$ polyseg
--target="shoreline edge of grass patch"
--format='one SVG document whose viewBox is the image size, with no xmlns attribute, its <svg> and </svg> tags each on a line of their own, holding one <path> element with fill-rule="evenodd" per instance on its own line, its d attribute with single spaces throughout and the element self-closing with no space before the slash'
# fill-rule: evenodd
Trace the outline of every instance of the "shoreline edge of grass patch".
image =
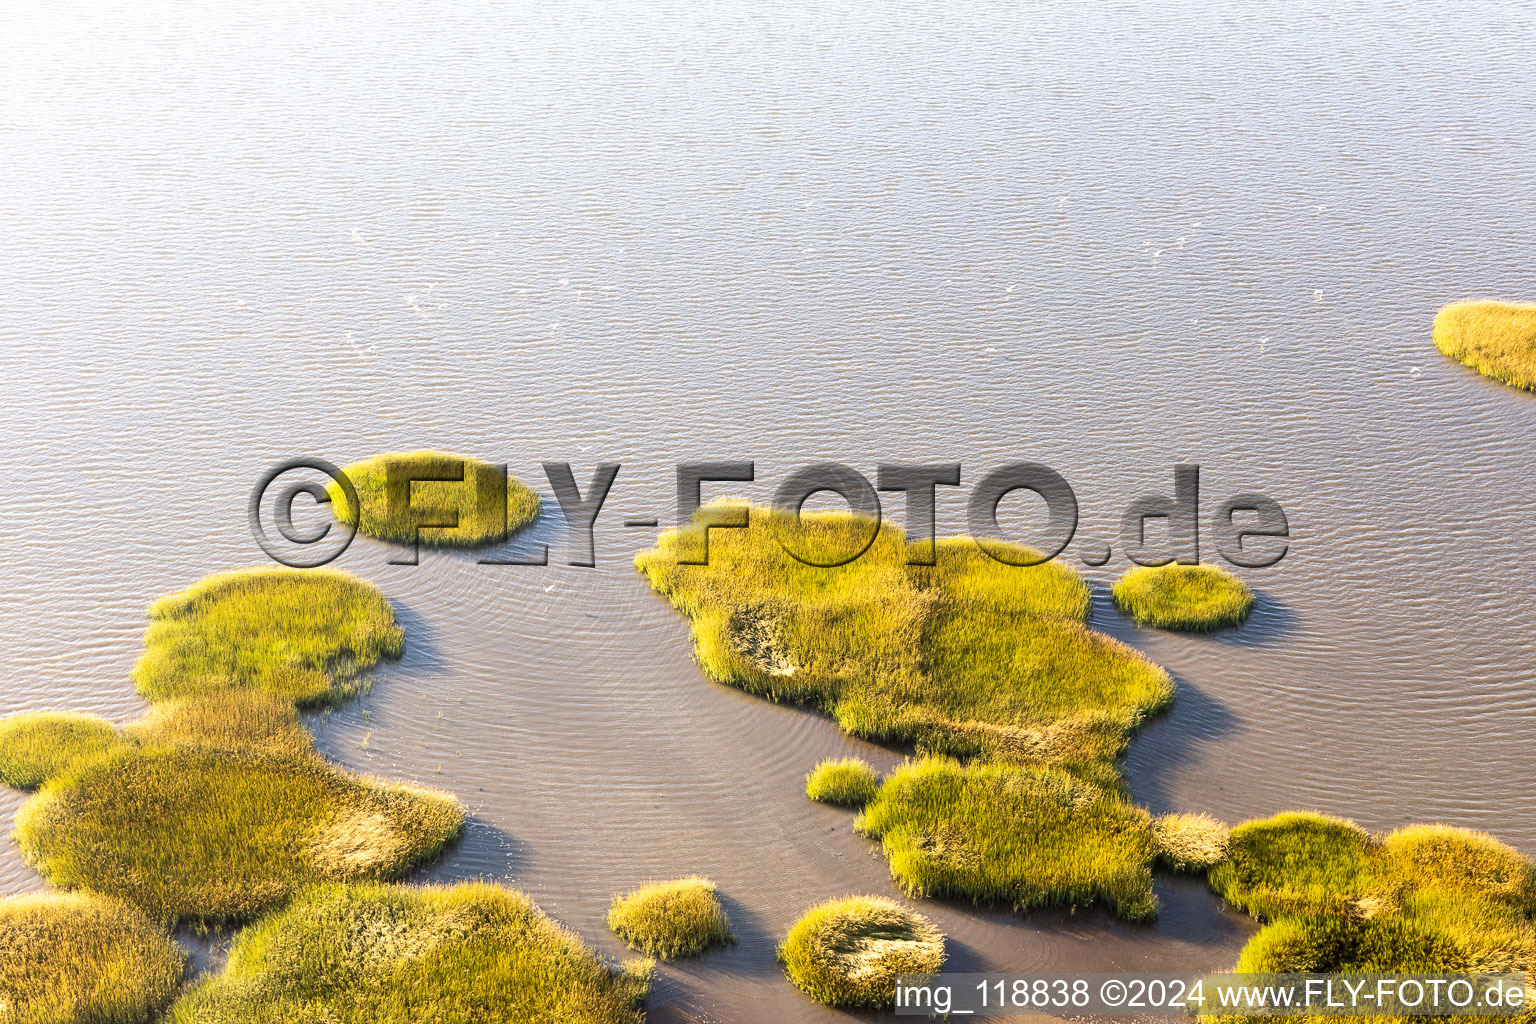
<svg viewBox="0 0 1536 1024">
<path fill-rule="evenodd" d="M 810 909 L 790 927 L 777 955 L 788 979 L 814 1000 L 830 1006 L 852 1008 L 877 1008 L 893 1006 L 897 975 L 938 973 L 946 959 L 944 934 L 926 918 L 889 899 L 876 896 L 853 896 L 824 902 Z"/>
<path fill-rule="evenodd" d="M 1172 563 L 1156 567 L 1138 566 L 1127 571 L 1112 587 L 1111 596 L 1117 608 L 1131 617 L 1137 625 L 1192 632 L 1209 631 L 1240 624 L 1246 620 L 1256 600 L 1252 592 L 1244 582 L 1220 567 L 1208 564 L 1188 565 Z"/>
<path fill-rule="evenodd" d="M 1507 302 L 1492 300 L 1477 300 L 1453 303 L 1440 310 L 1434 320 L 1432 330 L 1433 343 L 1443 354 L 1507 385 L 1536 392 L 1536 304 Z"/>
<path fill-rule="evenodd" d="M 692 876 L 671 881 L 653 883 L 613 899 L 607 918 L 608 927 L 631 948 L 647 955 L 666 960 L 699 955 L 711 948 L 735 942 L 726 912 L 718 899 L 716 886 L 707 878 Z"/>
<path fill-rule="evenodd" d="M 501 542 L 538 518 L 542 503 L 536 491 L 505 473 L 505 468 L 473 457 L 432 450 L 385 453 L 341 468 L 356 490 L 360 510 L 353 510 L 343 488 L 334 482 L 327 488 L 336 520 L 349 523 L 356 517 L 359 532 L 385 542 L 451 547 L 477 547 Z"/>
</svg>

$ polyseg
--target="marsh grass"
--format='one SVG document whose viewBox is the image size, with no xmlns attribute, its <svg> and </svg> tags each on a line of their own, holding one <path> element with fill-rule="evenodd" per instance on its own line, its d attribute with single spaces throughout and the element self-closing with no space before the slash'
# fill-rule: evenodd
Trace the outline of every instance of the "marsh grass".
<svg viewBox="0 0 1536 1024">
<path fill-rule="evenodd" d="M 1106 782 L 1118 777 L 1112 764 L 1133 729 L 1172 698 L 1172 684 L 1166 672 L 1126 646 L 1085 627 L 1089 589 L 1075 572 L 1055 561 L 1027 568 L 999 564 L 964 537 L 941 540 L 935 566 L 907 566 L 905 538 L 898 528 L 881 524 L 864 555 L 837 569 L 805 565 L 786 553 L 776 537 L 794 522 L 783 510 L 752 507 L 750 528 L 712 531 L 708 566 L 683 564 L 685 555 L 703 543 L 699 526 L 664 534 L 635 561 L 650 583 L 691 619 L 698 660 L 709 677 L 773 700 L 810 705 L 830 715 L 854 736 L 962 757 L 1053 763 Z M 807 513 L 802 536 L 809 551 L 855 551 L 874 524 L 848 513 Z"/>
<path fill-rule="evenodd" d="M 1438 971 L 1525 972 L 1536 969 L 1536 869 L 1528 858 L 1486 834 L 1440 825 L 1409 826 L 1377 840 L 1347 820 L 1294 812 L 1233 828 L 1229 858 L 1210 873 L 1211 885 L 1227 899 L 1268 923 L 1245 949 L 1238 970 L 1267 971 Z"/>
<path fill-rule="evenodd" d="M 498 542 L 535 520 L 542 506 L 537 492 L 508 475 L 504 483 L 496 467 L 479 459 L 430 450 L 388 453 L 342 468 L 356 489 L 361 510 L 359 532 L 386 541 L 409 544 L 417 540 L 435 546 L 472 547 Z M 352 511 L 343 490 L 333 483 L 329 489 L 334 513 L 339 521 L 351 521 Z M 462 473 L 463 480 L 420 480 L 406 488 L 405 480 L 410 477 L 449 476 Z M 453 521 L 457 517 L 454 527 L 417 527 L 420 523 Z M 390 494 L 391 480 L 397 489 L 392 503 Z"/>
<path fill-rule="evenodd" d="M 55 886 L 107 893 L 126 899 L 161 921 L 239 922 L 273 907 L 309 883 L 340 879 L 391 879 L 440 851 L 462 827 L 463 810 L 452 796 L 355 777 L 314 756 L 182 746 L 167 748 L 129 748 L 91 759 L 50 780 L 17 814 L 16 835 L 24 856 Z"/>
<path fill-rule="evenodd" d="M 185 958 L 173 940 L 138 910 L 112 899 L 79 893 L 47 893 L 0 898 L 0 1019 L 10 1024 L 145 1024 L 156 1019 L 180 988 Z"/>
<path fill-rule="evenodd" d="M 1158 848 L 1158 861 L 1174 872 L 1205 872 L 1226 859 L 1231 841 L 1231 829 L 1224 823 L 1207 814 L 1172 813 L 1159 816 L 1153 820 L 1153 830 Z"/>
<path fill-rule="evenodd" d="M 1207 564 L 1185 565 L 1171 563 L 1155 567 L 1138 566 L 1126 572 L 1111 590 L 1113 602 L 1139 625 L 1186 631 L 1209 631 L 1244 622 L 1256 599 L 1245 583 L 1219 567 Z"/>
<path fill-rule="evenodd" d="M 896 976 L 905 973 L 937 973 L 945 961 L 945 937 L 929 920 L 890 900 L 875 896 L 854 896 L 827 902 L 812 908 L 789 929 L 785 942 L 779 947 L 779 961 L 790 981 L 818 1002 L 838 1007 L 886 1007 L 894 1004 Z"/>
<path fill-rule="evenodd" d="M 1152 888 L 1151 866 L 1160 849 L 1148 814 L 1116 793 L 1051 767 L 996 764 L 963 765 L 944 757 L 907 763 L 890 774 L 855 826 L 881 842 L 894 878 L 908 896 L 963 898 L 1009 905 L 1020 911 L 1052 905 L 1083 906 L 1101 902 L 1129 921 L 1154 918 L 1158 907 Z"/>
<path fill-rule="evenodd" d="M 711 948 L 735 941 L 727 916 L 718 898 L 715 884 L 706 878 L 694 876 L 645 886 L 633 892 L 614 898 L 608 914 L 608 927 L 631 948 L 662 960 L 697 955 Z"/>
<path fill-rule="evenodd" d="M 72 712 L 36 712 L 12 715 L 0 720 L 0 783 L 13 788 L 28 790 L 37 788 L 78 761 L 101 755 L 118 747 L 122 742 L 113 724 L 97 716 Z"/>
<path fill-rule="evenodd" d="M 643 1024 L 641 1006 L 650 984 L 650 961 L 638 961 L 618 970 L 603 962 L 575 936 L 548 919 L 521 893 L 480 882 L 441 888 L 368 885 L 327 885 L 305 893 L 287 908 L 238 934 L 224 970 L 192 990 L 174 1006 L 167 1024 L 290 1024 L 299 1020 L 335 1024 Z"/>
<path fill-rule="evenodd" d="M 144 652 L 133 670 L 138 689 L 152 702 L 231 689 L 257 689 L 304 706 L 335 702 L 357 691 L 359 672 L 386 658 L 397 658 L 403 650 L 403 636 L 388 602 L 377 588 L 346 573 L 330 570 L 298 570 L 262 567 L 214 575 L 151 605 Z"/>
<path fill-rule="evenodd" d="M 169 700 L 153 706 L 144 717 L 124 730 L 126 737 L 144 747 L 192 746 L 223 750 L 250 750 L 303 754 L 313 750 L 313 739 L 303 726 L 296 708 L 289 701 L 255 690 L 236 690 Z"/>
<path fill-rule="evenodd" d="M 1433 325 L 1433 342 L 1442 353 L 1488 376 L 1518 388 L 1536 391 L 1536 304 L 1523 304 L 1486 300 L 1454 303 L 1443 308 L 1436 316 Z"/>
<path fill-rule="evenodd" d="M 859 758 L 826 759 L 816 765 L 806 778 L 807 796 L 814 801 L 846 806 L 861 806 L 875 797 L 880 783 L 879 775 L 871 765 Z"/>
</svg>

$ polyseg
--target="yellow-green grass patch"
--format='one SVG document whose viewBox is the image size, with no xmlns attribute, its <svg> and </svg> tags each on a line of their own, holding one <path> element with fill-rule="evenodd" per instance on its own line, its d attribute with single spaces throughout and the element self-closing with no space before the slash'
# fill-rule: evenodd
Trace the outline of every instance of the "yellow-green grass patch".
<svg viewBox="0 0 1536 1024">
<path fill-rule="evenodd" d="M 641 1005 L 650 985 L 650 961 L 638 961 L 620 970 L 602 961 L 576 937 L 544 916 L 525 895 L 481 882 L 442 888 L 366 885 L 328 885 L 307 892 L 284 909 L 238 934 L 225 969 L 180 999 L 169 1016 L 169 1024 L 292 1024 L 297 1021 L 324 1021 L 328 1024 L 422 1024 L 426 1022 L 477 1022 L 514 1024 L 643 1024 Z"/>
<path fill-rule="evenodd" d="M 303 725 L 295 706 L 287 700 L 256 690 L 235 690 L 168 700 L 152 706 L 143 718 L 125 728 L 125 734 L 140 745 L 153 747 L 192 746 L 226 750 L 259 750 L 300 754 L 313 750 L 313 740 Z"/>
<path fill-rule="evenodd" d="M 1231 837 L 1231 829 L 1224 823 L 1207 814 L 1199 813 L 1172 813 L 1159 816 L 1153 820 L 1153 829 L 1158 847 L 1158 861 L 1174 871 L 1187 872 L 1205 872 L 1227 858 Z"/>
<path fill-rule="evenodd" d="M 73 712 L 32 712 L 12 715 L 0 720 L 0 783 L 16 789 L 35 789 L 79 761 L 104 754 L 120 746 L 122 741 L 113 724 L 98 716 Z"/>
<path fill-rule="evenodd" d="M 0 1020 L 12 1024 L 147 1024 L 158 1016 L 175 995 L 183 978 L 184 956 L 173 940 L 139 910 L 112 899 L 80 893 L 47 893 L 0 898 Z"/>
<path fill-rule="evenodd" d="M 859 758 L 845 758 L 823 760 L 808 774 L 806 782 L 807 796 L 814 801 L 847 806 L 863 805 L 874 797 L 879 787 L 879 775 L 871 765 Z"/>
<path fill-rule="evenodd" d="M 608 926 L 633 949 L 661 959 L 672 959 L 700 954 L 708 949 L 734 941 L 727 915 L 718 898 L 715 884 L 708 879 L 695 876 L 650 884 L 625 895 L 615 897 L 608 913 Z"/>
<path fill-rule="evenodd" d="M 1423 965 L 1421 952 L 1430 951 L 1441 969 L 1510 972 L 1536 969 L 1536 866 L 1520 853 L 1484 834 L 1442 825 L 1409 826 L 1377 840 L 1346 820 L 1293 812 L 1233 828 L 1228 859 L 1211 871 L 1211 885 L 1229 901 L 1272 924 L 1299 922 L 1288 929 L 1263 931 L 1254 957 L 1277 963 L 1317 964 L 1283 969 L 1314 970 L 1378 969 L 1412 971 Z M 1372 945 L 1379 938 L 1409 937 L 1413 941 L 1401 947 Z M 1350 921 L 1380 924 L 1382 931 L 1349 931 Z"/>
<path fill-rule="evenodd" d="M 875 799 L 865 807 L 855 827 L 880 840 L 893 876 L 909 896 L 952 897 L 1009 905 L 1020 911 L 1052 905 L 1081 906 L 1100 902 L 1130 921 L 1154 918 L 1158 905 L 1152 889 L 1151 864 L 1160 851 L 1149 814 L 1119 794 L 1052 767 L 997 764 L 962 765 L 948 758 L 931 758 L 905 764 L 887 777 Z"/>
<path fill-rule="evenodd" d="M 279 904 L 306 884 L 333 879 L 390 879 L 437 853 L 460 831 L 464 811 L 451 795 L 357 778 L 314 756 L 184 747 L 126 749 L 87 761 L 46 784 L 17 814 L 16 834 L 25 857 L 54 885 L 121 896 L 162 921 L 241 921 Z"/>
<path fill-rule="evenodd" d="M 138 688 L 151 702 L 230 689 L 257 689 L 301 705 L 334 702 L 356 691 L 360 673 L 380 660 L 400 656 L 404 640 L 389 603 L 376 586 L 334 570 L 299 570 L 265 567 L 212 575 L 183 591 L 161 598 L 150 607 L 144 652 L 133 671 Z"/>
<path fill-rule="evenodd" d="M 417 540 L 435 546 L 472 547 L 499 542 L 537 518 L 542 503 L 535 491 L 508 475 L 504 480 L 498 468 L 483 460 L 439 451 L 389 452 L 342 468 L 356 490 L 361 510 L 357 525 L 362 533 L 386 541 L 409 544 Z M 354 513 L 341 487 L 333 483 L 329 488 L 334 513 L 339 521 L 350 522 Z M 455 526 L 428 527 L 419 524 L 457 522 Z M 458 475 L 463 479 L 420 479 Z"/>
<path fill-rule="evenodd" d="M 652 585 L 691 619 L 698 660 L 709 677 L 775 700 L 811 705 L 831 715 L 853 735 L 885 743 L 911 743 L 926 751 L 1025 762 L 1049 761 L 1105 781 L 1117 777 L 1112 764 L 1133 729 L 1173 697 L 1169 675 L 1134 651 L 1083 624 L 1091 600 L 1087 586 L 1073 570 L 1055 562 L 1029 567 L 1005 565 L 983 553 L 966 537 L 938 541 L 935 566 L 909 566 L 903 532 L 848 513 L 807 513 L 803 533 L 830 550 L 847 551 L 874 532 L 867 551 L 846 565 L 830 568 L 803 564 L 782 549 L 778 532 L 795 530 L 791 512 L 752 507 L 750 528 L 711 531 L 708 565 L 686 565 L 685 558 L 703 545 L 700 525 L 666 533 L 635 561 Z"/>
<path fill-rule="evenodd" d="M 1536 391 L 1536 305 L 1487 300 L 1454 303 L 1443 308 L 1435 317 L 1432 334 L 1435 345 L 1444 354 L 1488 376 L 1518 388 Z"/>
<path fill-rule="evenodd" d="M 1241 580 L 1219 567 L 1207 564 L 1185 565 L 1171 563 L 1157 567 L 1138 566 L 1128 571 L 1114 585 L 1111 592 L 1115 605 L 1139 624 L 1184 631 L 1207 631 L 1238 624 L 1245 620 L 1255 601 L 1252 591 Z"/>
<path fill-rule="evenodd" d="M 779 947 L 779 960 L 791 983 L 820 1003 L 843 1007 L 887 1007 L 895 1002 L 895 981 L 898 974 L 937 973 L 945 961 L 944 935 L 924 917 L 891 900 L 875 896 L 853 896 L 826 902 L 811 909 L 789 929 L 785 942 Z"/>
</svg>

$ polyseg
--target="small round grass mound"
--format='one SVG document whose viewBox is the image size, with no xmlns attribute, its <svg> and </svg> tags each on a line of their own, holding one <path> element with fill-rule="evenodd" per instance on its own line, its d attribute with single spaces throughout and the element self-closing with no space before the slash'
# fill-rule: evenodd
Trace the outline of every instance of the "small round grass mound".
<svg viewBox="0 0 1536 1024">
<path fill-rule="evenodd" d="M 53 885 L 121 896 L 159 920 L 243 921 L 283 901 L 307 884 L 334 879 L 390 879 L 440 851 L 462 826 L 463 810 L 452 796 L 356 778 L 313 756 L 176 747 L 128 749 L 98 758 L 50 782 L 17 813 L 16 834 L 24 855 Z"/>
<path fill-rule="evenodd" d="M 174 699 L 153 706 L 143 719 L 126 727 L 127 735 L 140 744 L 153 747 L 192 746 L 228 750 L 260 750 L 301 754 L 313 750 L 313 739 L 304 728 L 294 705 L 286 700 L 255 690 L 249 691 L 231 691 Z"/>
<path fill-rule="evenodd" d="M 632 948 L 651 956 L 667 959 L 697 955 L 710 948 L 735 941 L 726 914 L 718 899 L 716 887 L 710 880 L 696 876 L 648 885 L 628 894 L 614 898 L 608 916 L 608 926 Z"/>
<path fill-rule="evenodd" d="M 1397 829 L 1382 840 L 1379 857 L 1384 874 L 1423 890 L 1487 900 L 1525 915 L 1536 909 L 1536 865 L 1513 848 L 1488 835 L 1474 831 L 1442 825 L 1418 825 Z"/>
<path fill-rule="evenodd" d="M 1442 353 L 1488 376 L 1518 388 L 1536 391 L 1536 305 L 1486 300 L 1454 303 L 1443 308 L 1435 318 L 1432 331 L 1434 344 Z"/>
<path fill-rule="evenodd" d="M 0 898 L 0 1020 L 25 1024 L 144 1024 L 157 1018 L 179 989 L 184 969 L 184 956 L 172 939 L 135 908 L 104 897 L 78 893 L 51 893 Z"/>
<path fill-rule="evenodd" d="M 1157 914 L 1150 866 L 1160 850 L 1147 812 L 1113 792 L 1056 769 L 992 764 L 963 765 L 946 758 L 928 758 L 901 766 L 891 774 L 855 824 L 862 832 L 880 839 L 893 876 L 908 896 L 963 898 L 1011 905 L 1021 912 L 1041 906 L 1105 904 L 1126 920 L 1145 920 Z"/>
<path fill-rule="evenodd" d="M 114 726 L 98 716 L 73 712 L 39 712 L 12 715 L 0 720 L 0 783 L 16 789 L 35 789 L 79 761 L 105 753 L 121 745 L 122 741 Z"/>
<path fill-rule="evenodd" d="M 945 960 L 945 937 L 929 920 L 888 899 L 875 896 L 854 896 L 823 903 L 811 909 L 790 928 L 785 941 L 779 948 L 779 960 L 791 982 L 818 1002 L 838 1007 L 888 1007 L 894 1004 L 897 974 L 938 973 Z"/>
<path fill-rule="evenodd" d="M 1230 827 L 1208 814 L 1174 813 L 1160 816 L 1153 821 L 1153 830 L 1158 846 L 1158 859 L 1173 871 L 1188 872 L 1206 871 L 1227 858 L 1231 835 Z"/>
<path fill-rule="evenodd" d="M 321 886 L 304 894 L 286 908 L 238 934 L 225 969 L 190 992 L 174 1005 L 167 1024 L 292 1024 L 297 1021 L 324 1021 L 330 1024 L 412 1024 L 473 1021 L 502 1024 L 643 1024 L 642 1002 L 650 986 L 649 960 L 615 971 L 570 933 L 543 915 L 524 894 L 489 884 L 471 883 L 444 888 L 358 884 Z"/>
<path fill-rule="evenodd" d="M 403 650 L 403 636 L 387 599 L 376 587 L 341 571 L 260 568 L 213 575 L 185 590 L 160 599 L 151 606 L 144 651 L 133 672 L 139 691 L 152 702 L 228 689 L 257 689 L 304 706 L 335 701 L 354 693 L 358 673 L 385 658 L 397 658 Z"/>
<path fill-rule="evenodd" d="M 1209 882 L 1224 899 L 1254 916 L 1270 920 L 1290 916 L 1352 913 L 1376 877 L 1372 863 L 1373 845 L 1367 833 L 1354 823 L 1327 815 L 1307 812 L 1286 812 L 1267 819 L 1240 824 L 1231 831 L 1228 859 L 1212 870 Z"/>
<path fill-rule="evenodd" d="M 473 547 L 499 542 L 536 519 L 542 506 L 537 492 L 508 475 L 504 489 L 498 468 L 479 459 L 439 451 L 389 452 L 342 468 L 356 490 L 361 508 L 358 524 L 360 532 L 377 539 L 404 544 L 416 542 L 445 547 Z M 350 521 L 353 512 L 341 488 L 333 483 L 329 489 L 334 513 L 339 521 Z M 417 524 L 453 521 L 456 516 L 457 526 L 428 527 Z M 423 478 L 452 476 L 462 473 L 462 480 L 432 480 Z"/>
<path fill-rule="evenodd" d="M 815 801 L 847 806 L 860 806 L 873 799 L 879 788 L 879 775 L 871 765 L 859 758 L 826 759 L 816 765 L 806 780 L 807 797 Z"/>
<path fill-rule="evenodd" d="M 1244 622 L 1254 603 L 1254 594 L 1242 581 L 1219 567 L 1207 564 L 1191 565 L 1168 564 L 1154 567 L 1138 566 L 1125 573 L 1111 590 L 1115 605 L 1139 625 L 1186 631 L 1208 631 Z"/>
</svg>

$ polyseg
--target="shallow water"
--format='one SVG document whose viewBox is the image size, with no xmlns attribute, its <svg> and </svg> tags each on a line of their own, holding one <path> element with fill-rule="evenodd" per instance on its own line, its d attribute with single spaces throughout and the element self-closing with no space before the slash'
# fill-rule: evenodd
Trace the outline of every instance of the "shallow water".
<svg viewBox="0 0 1536 1024">
<path fill-rule="evenodd" d="M 756 458 L 759 498 L 808 461 L 962 460 L 967 485 L 1006 460 L 1045 461 L 1069 477 L 1083 506 L 1082 541 L 1117 542 L 1100 584 L 1126 567 L 1116 537 L 1119 510 L 1140 493 L 1170 490 L 1175 462 L 1201 462 L 1206 508 L 1235 491 L 1264 490 L 1288 509 L 1295 541 L 1279 566 L 1246 572 L 1262 603 L 1242 630 L 1196 639 L 1132 629 L 1100 598 L 1093 621 L 1168 666 L 1181 685 L 1175 707 L 1134 742 L 1126 767 L 1142 802 L 1240 819 L 1289 807 L 1320 807 L 1379 829 L 1426 819 L 1484 828 L 1536 855 L 1529 733 L 1536 716 L 1524 639 L 1536 625 L 1526 553 L 1536 536 L 1525 443 L 1536 423 L 1536 400 L 1444 361 L 1428 344 L 1432 312 L 1453 298 L 1533 296 L 1528 226 L 1536 219 L 1536 68 L 1526 59 L 1536 8 L 1517 5 L 1078 6 L 911 5 L 532 5 L 169 7 L 10 5 L 0 16 L 0 264 L 5 278 L 0 340 L 0 710 L 77 707 L 127 720 L 142 707 L 128 679 L 149 600 L 212 571 L 263 560 L 244 524 L 246 493 L 268 464 L 301 453 L 342 460 L 427 444 L 499 459 L 546 492 L 540 460 L 625 463 L 598 528 L 598 568 L 492 568 L 450 554 L 395 568 L 380 546 L 360 540 L 339 563 L 380 584 L 400 608 L 410 646 L 366 699 L 315 722 L 324 749 L 348 765 L 455 790 L 477 816 L 463 844 L 428 876 L 507 878 L 608 953 L 620 951 L 601 923 L 610 893 L 652 878 L 701 871 L 719 882 L 743 940 L 730 951 L 664 970 L 652 1003 L 657 1021 L 835 1020 L 788 989 L 771 960 L 773 942 L 809 903 L 855 890 L 891 891 L 884 865 L 841 812 L 806 802 L 801 777 L 820 756 L 856 750 L 887 766 L 900 755 L 844 739 L 830 723 L 707 683 L 690 660 L 686 626 L 627 564 L 653 535 L 622 518 L 672 515 L 672 465 L 689 458 Z M 1155 928 L 1118 926 L 1096 913 L 1028 918 L 925 903 L 952 938 L 956 969 L 1192 969 L 1229 964 L 1251 928 L 1189 883 L 1167 880 Z M 0 854 L 0 892 L 39 886 L 10 847 Z M 963 494 L 942 494 L 941 527 L 963 529 Z"/>
</svg>

